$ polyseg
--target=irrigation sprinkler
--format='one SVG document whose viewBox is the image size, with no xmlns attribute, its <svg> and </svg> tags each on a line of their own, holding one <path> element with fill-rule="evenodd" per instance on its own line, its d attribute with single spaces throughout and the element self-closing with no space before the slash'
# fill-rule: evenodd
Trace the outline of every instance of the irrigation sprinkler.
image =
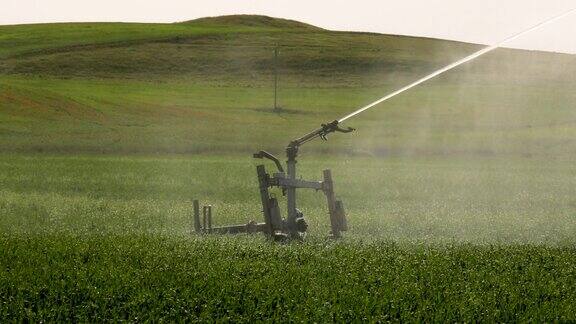
<svg viewBox="0 0 576 324">
<path fill-rule="evenodd" d="M 333 132 L 340 132 L 344 133 L 353 132 L 353 128 L 341 129 L 339 124 L 398 95 L 468 62 L 495 50 L 508 43 L 576 12 L 575 8 L 546 20 L 513 35 L 496 44 L 481 49 L 467 56 L 405 86 L 333 122 L 321 125 L 321 127 L 289 143 L 286 149 L 287 159 L 287 172 L 285 172 L 279 159 L 264 150 L 254 154 L 254 158 L 272 160 L 275 164 L 278 172 L 271 175 L 267 173 L 264 165 L 258 165 L 257 170 L 264 220 L 263 224 L 252 221 L 244 225 L 239 225 L 219 227 L 212 227 L 212 206 L 203 207 L 203 227 L 200 221 L 200 209 L 198 201 L 194 200 L 194 228 L 197 233 L 253 233 L 262 232 L 275 240 L 294 239 L 302 239 L 308 226 L 301 211 L 297 209 L 296 196 L 297 189 L 312 189 L 323 191 L 326 196 L 331 226 L 331 235 L 336 238 L 340 237 L 342 232 L 347 230 L 346 216 L 342 202 L 335 199 L 333 182 L 330 170 L 324 170 L 322 181 L 307 181 L 296 178 L 296 160 L 300 146 L 314 139 L 319 138 L 326 140 L 326 136 Z M 285 220 L 281 215 L 278 200 L 270 194 L 269 189 L 275 187 L 281 188 L 283 195 L 287 197 L 287 216 Z"/>
<path fill-rule="evenodd" d="M 217 227 L 212 227 L 212 206 L 203 207 L 203 227 L 200 221 L 200 206 L 198 201 L 194 200 L 194 225 L 196 233 L 217 233 L 222 234 L 255 233 L 262 232 L 274 240 L 303 239 L 308 227 L 303 214 L 297 207 L 297 189 L 311 189 L 323 192 L 326 197 L 328 213 L 330 217 L 331 236 L 338 239 L 343 232 L 347 231 L 347 224 L 346 215 L 342 201 L 335 199 L 334 186 L 331 170 L 323 170 L 323 181 L 312 181 L 297 179 L 296 170 L 298 151 L 302 145 L 317 138 L 326 140 L 328 134 L 335 132 L 346 133 L 353 132 L 353 128 L 340 128 L 337 120 L 323 125 L 317 129 L 297 139 L 290 142 L 286 149 L 287 161 L 285 171 L 279 159 L 266 151 L 260 151 L 252 156 L 258 159 L 266 159 L 274 162 L 277 172 L 269 174 L 263 164 L 256 166 L 264 223 L 258 223 L 252 220 L 248 224 Z M 270 188 L 280 188 L 287 201 L 287 218 L 282 217 L 277 198 L 271 195 Z"/>
</svg>

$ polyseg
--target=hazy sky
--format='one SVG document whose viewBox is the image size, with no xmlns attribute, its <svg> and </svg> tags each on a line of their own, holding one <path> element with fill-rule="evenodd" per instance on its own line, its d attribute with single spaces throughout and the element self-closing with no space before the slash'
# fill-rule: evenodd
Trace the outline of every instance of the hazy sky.
<svg viewBox="0 0 576 324">
<path fill-rule="evenodd" d="M 170 22 L 187 20 L 200 17 L 230 14 L 262 14 L 299 20 L 329 29 L 362 31 L 435 37 L 488 44 L 493 43 L 546 19 L 576 7 L 575 0 L 378 0 L 173 0 L 0 0 L 0 24 L 51 22 L 115 21 L 132 22 Z M 576 53 L 576 15 L 571 15 L 563 20 L 511 43 L 510 46 L 515 47 Z"/>
</svg>

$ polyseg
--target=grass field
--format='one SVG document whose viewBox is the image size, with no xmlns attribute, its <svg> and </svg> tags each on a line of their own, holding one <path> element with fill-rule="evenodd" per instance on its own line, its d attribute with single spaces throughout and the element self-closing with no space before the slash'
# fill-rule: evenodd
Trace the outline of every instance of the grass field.
<svg viewBox="0 0 576 324">
<path fill-rule="evenodd" d="M 421 75 L 477 49 L 477 45 L 409 37 L 328 31 L 295 22 L 250 16 L 218 18 L 172 24 L 71 24 L 0 26 L 0 321 L 177 321 L 181 320 L 280 321 L 575 321 L 576 189 L 575 185 L 576 57 L 568 55 L 502 49 L 349 121 L 359 131 L 304 146 L 299 166 L 303 178 L 319 178 L 323 169 L 333 169 L 337 194 L 344 202 L 349 215 L 350 231 L 342 241 L 327 240 L 329 224 L 321 193 L 303 192 L 298 201 L 311 227 L 305 243 L 277 245 L 259 236 L 207 237 L 191 235 L 191 201 L 195 198 L 214 205 L 217 225 L 261 220 L 253 153 L 263 148 L 279 155 L 289 140 L 346 114 Z M 272 49 L 280 45 L 280 113 L 272 113 Z"/>
<path fill-rule="evenodd" d="M 0 295 L 3 302 L 0 313 L 3 319 L 103 321 L 113 319 L 132 320 L 222 319 L 248 321 L 268 319 L 303 321 L 394 320 L 455 321 L 572 320 L 574 315 L 574 212 L 573 165 L 524 159 L 517 161 L 485 159 L 481 161 L 426 159 L 308 159 L 301 165 L 307 177 L 317 176 L 324 167 L 333 167 L 338 191 L 348 206 L 350 233 L 338 243 L 326 239 L 330 224 L 319 193 L 301 193 L 302 208 L 312 226 L 306 243 L 285 245 L 271 243 L 258 236 L 222 237 L 198 237 L 191 234 L 191 198 L 198 197 L 214 205 L 217 224 L 242 223 L 260 216 L 253 162 L 243 157 L 168 157 L 22 156 L 3 156 L 0 232 L 2 240 Z"/>
</svg>

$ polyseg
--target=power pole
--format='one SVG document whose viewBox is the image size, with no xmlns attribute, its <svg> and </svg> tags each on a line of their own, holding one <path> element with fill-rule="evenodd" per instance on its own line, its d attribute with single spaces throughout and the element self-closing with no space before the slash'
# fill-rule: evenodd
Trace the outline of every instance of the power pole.
<svg viewBox="0 0 576 324">
<path fill-rule="evenodd" d="M 274 111 L 278 111 L 280 109 L 278 106 L 278 62 L 279 48 L 277 44 L 274 49 L 274 100 Z"/>
</svg>

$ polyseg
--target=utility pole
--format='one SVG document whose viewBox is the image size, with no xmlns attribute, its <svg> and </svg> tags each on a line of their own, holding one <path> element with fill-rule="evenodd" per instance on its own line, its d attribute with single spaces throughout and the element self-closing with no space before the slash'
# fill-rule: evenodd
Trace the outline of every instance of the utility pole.
<svg viewBox="0 0 576 324">
<path fill-rule="evenodd" d="M 279 49 L 278 45 L 275 45 L 274 52 L 274 63 L 273 61 L 274 67 L 274 111 L 278 111 L 280 109 L 278 106 L 278 61 Z"/>
</svg>

